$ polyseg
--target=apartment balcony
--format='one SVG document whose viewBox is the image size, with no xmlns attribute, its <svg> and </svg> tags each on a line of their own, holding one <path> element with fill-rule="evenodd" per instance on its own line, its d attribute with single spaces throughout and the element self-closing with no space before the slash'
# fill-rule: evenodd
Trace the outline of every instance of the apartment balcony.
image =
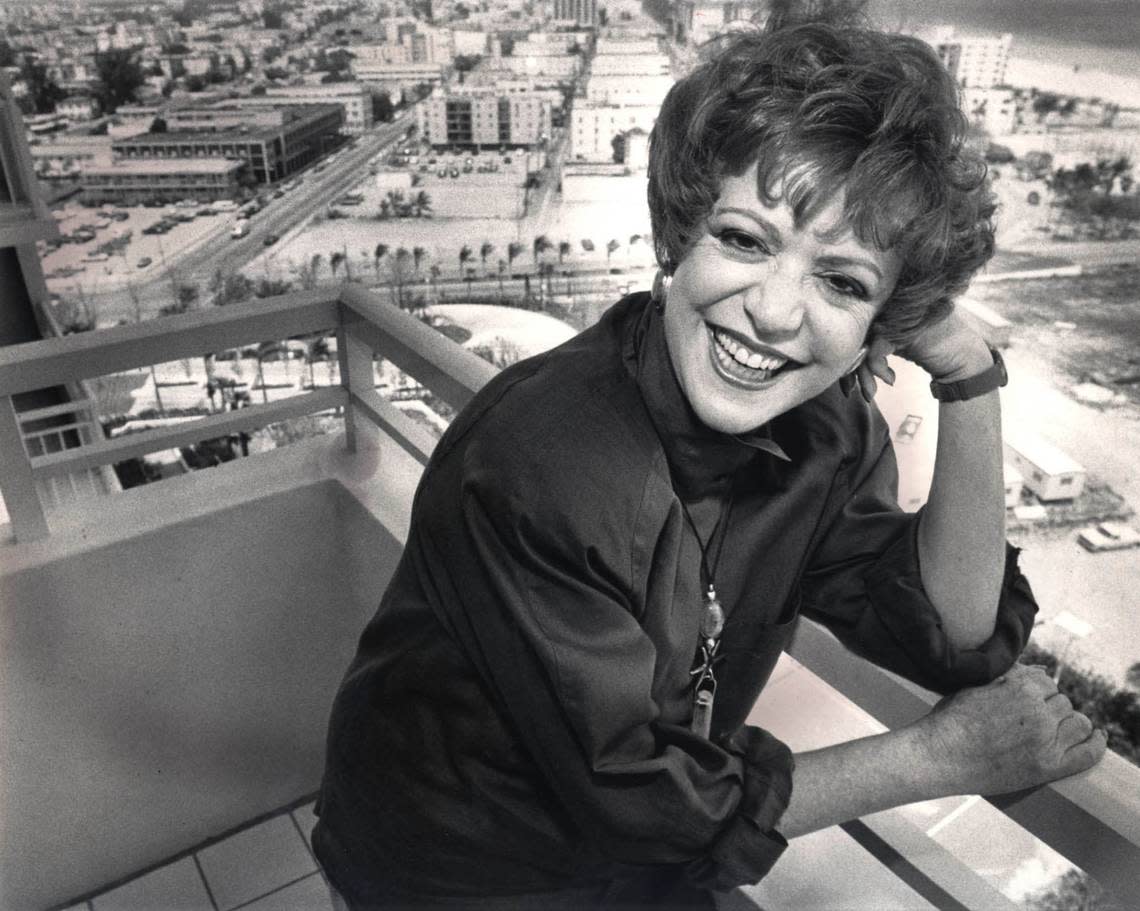
<svg viewBox="0 0 1140 911">
<path fill-rule="evenodd" d="M 373 357 L 386 358 L 451 405 L 462 407 L 494 371 L 488 364 L 358 286 L 351 285 L 0 349 L 0 485 L 11 524 L 0 533 L 0 608 L 3 612 L 3 818 L 8 837 L 0 841 L 0 906 L 7 908 L 115 907 L 327 907 L 323 883 L 302 838 L 313 818 L 305 807 L 319 784 L 327 712 L 339 678 L 402 550 L 413 491 L 435 439 L 374 391 Z M 990 861 L 1016 844 L 1042 845 L 1086 871 L 1126 905 L 1140 894 L 1140 771 L 1112 754 L 1090 772 L 1034 791 L 984 800 L 963 798 L 905 807 L 796 840 L 769 880 L 726 898 L 725 908 L 1013 908 Z M 323 330 L 337 335 L 339 381 L 326 388 L 117 439 L 80 438 L 71 446 L 36 445 L 12 398 L 154 364 Z M 829 635 L 806 621 L 752 715 L 799 750 L 907 723 L 928 710 L 934 697 L 848 655 Z M 343 412 L 343 431 L 142 487 L 51 505 L 48 480 L 103 468 L 141 454 L 242 432 L 305 414 Z"/>
</svg>

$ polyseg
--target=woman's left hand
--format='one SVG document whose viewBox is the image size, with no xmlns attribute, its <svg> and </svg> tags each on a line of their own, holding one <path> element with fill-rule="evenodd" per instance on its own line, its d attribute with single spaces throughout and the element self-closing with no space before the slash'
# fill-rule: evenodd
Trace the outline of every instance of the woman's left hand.
<svg viewBox="0 0 1140 911">
<path fill-rule="evenodd" d="M 992 365 L 993 359 L 985 339 L 965 320 L 956 306 L 945 318 L 927 327 L 904 346 L 897 348 L 888 340 L 876 337 L 870 343 L 866 356 L 847 384 L 848 389 L 857 381 L 863 397 L 868 403 L 875 397 L 879 379 L 892 386 L 896 375 L 887 362 L 888 355 L 895 354 L 920 366 L 934 379 L 944 382 L 952 382 L 979 374 Z"/>
</svg>

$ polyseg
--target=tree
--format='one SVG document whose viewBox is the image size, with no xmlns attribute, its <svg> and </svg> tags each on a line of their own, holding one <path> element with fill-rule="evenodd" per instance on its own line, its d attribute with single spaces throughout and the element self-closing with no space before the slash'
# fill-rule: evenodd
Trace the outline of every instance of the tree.
<svg viewBox="0 0 1140 911">
<path fill-rule="evenodd" d="M 198 93 L 203 91 L 206 87 L 206 81 L 204 77 L 195 74 L 186 77 L 185 84 L 186 90 L 191 93 Z"/>
<path fill-rule="evenodd" d="M 134 101 L 138 90 L 145 82 L 145 76 L 132 50 L 112 50 L 95 55 L 97 78 L 95 92 L 103 111 L 109 114 L 115 112 L 120 105 Z"/>
<path fill-rule="evenodd" d="M 153 120 L 150 127 L 149 132 L 153 134 L 167 133 L 168 129 L 166 120 L 160 116 L 156 116 Z"/>
<path fill-rule="evenodd" d="M 481 55 L 476 54 L 472 55 L 460 54 L 455 56 L 453 65 L 456 73 L 465 73 L 470 71 L 476 67 L 482 59 Z"/>
<path fill-rule="evenodd" d="M 567 256 L 572 252 L 572 248 L 570 242 L 565 240 L 561 240 L 558 245 L 559 264 L 562 265 L 566 256 Z"/>
<path fill-rule="evenodd" d="M 273 8 L 265 8 L 262 13 L 262 23 L 264 28 L 278 30 L 284 27 L 283 17 L 280 10 Z"/>
<path fill-rule="evenodd" d="M 508 266 L 513 267 L 514 260 L 522 253 L 524 248 L 522 244 L 518 242 L 509 243 L 507 252 L 508 256 Z"/>
<path fill-rule="evenodd" d="M 429 194 L 424 190 L 420 190 L 416 194 L 411 203 L 416 217 L 430 217 L 432 209 L 431 198 Z"/>
<path fill-rule="evenodd" d="M 473 256 L 473 252 L 470 246 L 464 245 L 459 252 L 458 257 L 460 274 L 464 275 L 464 268 L 467 262 L 471 260 Z"/>
<path fill-rule="evenodd" d="M 377 122 L 391 122 L 395 114 L 395 107 L 389 94 L 385 92 L 373 92 L 371 96 L 373 119 Z"/>
<path fill-rule="evenodd" d="M 426 256 L 427 252 L 425 248 L 421 246 L 415 246 L 412 251 L 415 272 L 418 276 L 421 266 L 423 260 Z"/>
<path fill-rule="evenodd" d="M 66 97 L 66 92 L 48 75 L 47 66 L 26 60 L 21 69 L 21 77 L 27 85 L 28 94 L 31 100 L 35 114 L 51 114 L 55 109 L 57 103 Z"/>
<path fill-rule="evenodd" d="M 337 271 L 341 264 L 344 263 L 346 258 L 343 252 L 335 251 L 329 255 L 329 265 L 334 279 L 335 279 Z"/>
<path fill-rule="evenodd" d="M 19 61 L 14 50 L 6 40 L 0 39 L 0 67 L 10 67 L 18 65 Z"/>
<path fill-rule="evenodd" d="M 615 239 L 610 239 L 606 245 L 607 261 L 608 263 L 613 253 L 619 249 L 621 245 L 619 241 Z"/>
<path fill-rule="evenodd" d="M 487 275 L 487 258 L 495 251 L 495 245 L 488 241 L 484 241 L 480 248 L 480 256 L 483 268 L 484 275 Z"/>
<path fill-rule="evenodd" d="M 1102 888 L 1084 872 L 1074 868 L 1069 870 L 1053 885 L 1025 898 L 1025 911 L 1123 911 L 1120 905 L 1107 896 Z"/>
<path fill-rule="evenodd" d="M 376 275 L 377 283 L 380 283 L 380 270 L 381 262 L 388 253 L 389 247 L 382 243 L 378 243 L 375 248 L 373 254 L 373 264 Z"/>
<path fill-rule="evenodd" d="M 539 257 L 548 251 L 553 248 L 553 244 L 546 235 L 537 235 L 532 242 L 532 252 L 534 260 L 537 266 Z"/>
</svg>

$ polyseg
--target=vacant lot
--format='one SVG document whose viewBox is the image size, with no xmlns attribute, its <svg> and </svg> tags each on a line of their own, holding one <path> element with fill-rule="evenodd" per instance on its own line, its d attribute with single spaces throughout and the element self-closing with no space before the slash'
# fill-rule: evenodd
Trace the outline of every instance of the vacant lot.
<svg viewBox="0 0 1140 911">
<path fill-rule="evenodd" d="M 1134 404 L 1140 404 L 1140 264 L 1093 268 L 1081 276 L 974 285 L 969 293 L 1016 324 L 1015 343 L 1020 349 L 1033 351 L 1054 374 L 1060 387 L 1067 387 L 1089 379 L 1125 393 Z"/>
</svg>

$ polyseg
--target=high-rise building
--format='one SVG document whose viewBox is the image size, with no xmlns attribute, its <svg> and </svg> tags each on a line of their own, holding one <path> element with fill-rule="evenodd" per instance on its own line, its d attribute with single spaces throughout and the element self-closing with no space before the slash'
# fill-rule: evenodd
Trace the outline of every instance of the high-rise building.
<svg viewBox="0 0 1140 911">
<path fill-rule="evenodd" d="M 954 77 L 960 86 L 968 88 L 991 88 L 1004 85 L 1013 36 L 1008 33 L 999 36 L 979 37 L 959 37 L 951 27 L 936 32 L 930 42 L 949 71 Z"/>
<path fill-rule="evenodd" d="M 553 17 L 555 21 L 561 23 L 565 22 L 587 27 L 597 26 L 597 0 L 554 0 L 554 12 Z"/>
</svg>

